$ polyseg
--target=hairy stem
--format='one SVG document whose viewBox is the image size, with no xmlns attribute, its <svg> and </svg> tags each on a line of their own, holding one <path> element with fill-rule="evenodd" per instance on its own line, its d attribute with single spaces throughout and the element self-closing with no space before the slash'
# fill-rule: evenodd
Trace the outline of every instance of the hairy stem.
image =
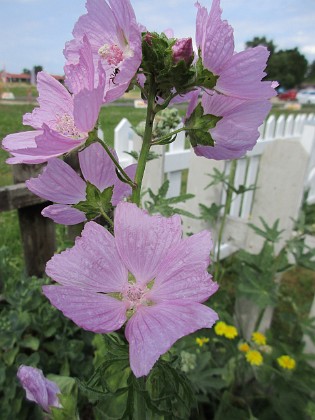
<svg viewBox="0 0 315 420">
<path fill-rule="evenodd" d="M 131 199 L 132 202 L 140 206 L 141 189 L 143 178 L 148 156 L 150 150 L 152 137 L 153 123 L 155 115 L 154 108 L 156 92 L 154 83 L 152 82 L 150 85 L 150 89 L 148 97 L 148 102 L 146 119 L 145 130 L 141 150 L 139 155 L 137 168 L 135 176 L 135 180 L 136 188 L 133 189 L 133 193 Z"/>
<path fill-rule="evenodd" d="M 181 132 L 186 130 L 186 128 L 184 127 L 182 127 L 178 129 L 170 132 L 170 133 L 164 136 L 163 136 L 156 140 L 150 143 L 153 145 L 158 145 L 162 142 L 167 139 L 171 136 L 175 135 Z"/>
</svg>

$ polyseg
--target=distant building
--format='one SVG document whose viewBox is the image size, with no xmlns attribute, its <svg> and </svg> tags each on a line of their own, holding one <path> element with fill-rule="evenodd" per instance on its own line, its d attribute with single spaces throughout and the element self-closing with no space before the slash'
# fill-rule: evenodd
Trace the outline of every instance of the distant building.
<svg viewBox="0 0 315 420">
<path fill-rule="evenodd" d="M 31 74 L 23 73 L 17 74 L 13 73 L 9 73 L 5 71 L 1 71 L 3 72 L 0 72 L 0 77 L 3 81 L 5 83 L 13 82 L 16 83 L 31 83 Z M 62 83 L 64 82 L 64 76 L 56 75 L 52 75 L 55 79 Z"/>
</svg>

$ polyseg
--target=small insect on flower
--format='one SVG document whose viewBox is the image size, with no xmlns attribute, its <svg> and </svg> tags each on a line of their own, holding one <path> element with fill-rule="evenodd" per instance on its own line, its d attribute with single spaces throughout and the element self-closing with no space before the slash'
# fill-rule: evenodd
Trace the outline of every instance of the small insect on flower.
<svg viewBox="0 0 315 420">
<path fill-rule="evenodd" d="M 247 361 L 252 365 L 255 366 L 260 366 L 263 362 L 263 357 L 259 351 L 255 350 L 249 350 L 246 354 L 245 356 Z"/>
<path fill-rule="evenodd" d="M 209 338 L 203 337 L 197 337 L 196 340 L 195 339 L 197 345 L 201 347 L 205 344 L 209 342 Z"/>
<path fill-rule="evenodd" d="M 238 346 L 239 351 L 244 352 L 242 353 L 246 353 L 250 350 L 250 346 L 245 342 L 241 343 Z"/>
<path fill-rule="evenodd" d="M 293 370 L 296 366 L 296 362 L 294 359 L 287 355 L 283 355 L 278 358 L 277 357 L 277 361 L 280 367 L 281 367 L 284 369 Z"/>
<path fill-rule="evenodd" d="M 253 332 L 251 338 L 252 340 L 255 344 L 265 346 L 267 342 L 266 337 L 265 335 L 260 332 Z"/>
</svg>

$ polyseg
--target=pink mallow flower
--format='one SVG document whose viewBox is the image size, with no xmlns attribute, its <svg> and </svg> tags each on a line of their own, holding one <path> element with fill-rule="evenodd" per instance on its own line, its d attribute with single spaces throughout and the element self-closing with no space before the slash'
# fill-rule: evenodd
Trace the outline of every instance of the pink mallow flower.
<svg viewBox="0 0 315 420">
<path fill-rule="evenodd" d="M 201 7 L 197 1 L 196 5 L 198 9 L 196 23 L 196 44 L 201 53 L 203 66 L 219 77 L 214 89 L 226 95 L 244 99 L 257 100 L 267 99 L 277 95 L 275 88 L 278 84 L 276 82 L 262 81 L 266 74 L 264 71 L 269 56 L 269 52 L 265 46 L 259 46 L 237 53 L 234 52 L 234 43 L 233 30 L 227 21 L 221 19 L 222 12 L 220 5 L 220 0 L 213 0 L 211 9 L 209 13 L 205 7 Z"/>
<path fill-rule="evenodd" d="M 213 92 L 204 92 L 202 99 L 202 104 L 205 114 L 210 114 L 223 117 L 215 127 L 209 131 L 215 143 L 215 146 L 198 146 L 194 147 L 194 151 L 197 155 L 217 160 L 234 159 L 242 157 L 250 150 L 254 147 L 260 134 L 258 129 L 271 109 L 271 104 L 269 100 L 253 101 L 248 101 L 226 96 Z M 194 108 L 198 102 L 198 91 L 197 91 L 188 108 L 186 117 L 190 116 Z"/>
<path fill-rule="evenodd" d="M 82 43 L 84 37 L 87 37 L 91 45 L 93 54 L 94 62 L 101 61 L 101 64 L 106 74 L 106 85 L 104 97 L 104 102 L 110 102 L 122 96 L 127 89 L 131 80 L 135 75 L 140 65 L 142 57 L 141 40 L 141 30 L 136 20 L 133 8 L 128 0 L 87 0 L 86 7 L 88 13 L 80 17 L 75 26 L 73 32 L 74 39 L 66 43 L 64 54 L 67 60 L 65 71 L 69 87 L 73 86 L 72 75 L 67 69 L 70 66 L 78 63 L 79 53 Z"/>
<path fill-rule="evenodd" d="M 52 158 L 48 163 L 42 174 L 35 178 L 26 181 L 27 188 L 35 194 L 47 200 L 57 203 L 47 207 L 42 210 L 42 215 L 50 218 L 57 223 L 67 225 L 72 225 L 80 223 L 87 219 L 84 212 L 71 206 L 86 200 L 86 190 L 87 184 L 68 164 L 57 158 Z M 119 180 L 115 171 L 115 166 L 102 146 L 98 143 L 94 143 L 79 153 L 79 159 L 81 171 L 85 180 L 89 182 L 98 188 L 102 192 L 110 186 L 114 186 L 112 200 L 112 205 L 116 206 L 122 199 L 130 195 L 132 191 L 130 185 Z M 126 173 L 133 179 L 136 171 L 136 165 L 134 164 L 125 168 Z M 116 153 L 112 151 L 116 158 L 118 160 Z"/>
<path fill-rule="evenodd" d="M 71 95 L 65 87 L 51 76 L 44 72 L 38 73 L 37 80 L 37 85 L 39 93 L 39 108 L 35 108 L 33 112 L 25 114 L 23 120 L 23 124 L 32 126 L 36 131 L 29 131 L 12 134 L 5 137 L 2 144 L 3 148 L 14 156 L 8 159 L 7 163 L 13 164 L 20 163 L 35 164 L 45 162 L 54 157 L 59 156 L 72 150 L 84 144 L 88 137 L 90 131 L 92 131 L 98 118 L 103 96 L 105 80 L 101 69 L 99 76 L 99 83 L 96 88 L 83 86 L 83 89 L 76 95 Z"/>
<path fill-rule="evenodd" d="M 203 231 L 182 240 L 181 220 L 178 215 L 166 218 L 159 215 L 151 216 L 132 203 L 122 202 L 116 207 L 115 218 L 114 236 L 101 226 L 92 221 L 86 224 L 81 237 L 77 239 L 74 247 L 54 256 L 47 264 L 46 273 L 60 285 L 43 286 L 43 291 L 53 305 L 59 309 L 79 326 L 87 330 L 104 334 L 120 329 L 127 321 L 125 334 L 130 346 L 130 366 L 136 377 L 146 376 L 160 356 L 169 350 L 172 345 L 180 338 L 202 328 L 211 328 L 218 318 L 217 314 L 207 306 L 202 304 L 219 288 L 207 270 L 210 260 L 209 255 L 212 244 L 210 232 Z"/>
<path fill-rule="evenodd" d="M 42 370 L 29 366 L 21 365 L 18 370 L 17 376 L 22 386 L 26 392 L 26 397 L 27 399 L 36 403 L 41 406 L 42 409 L 47 412 L 50 412 L 50 407 L 55 407 L 60 408 L 62 407 L 60 403 L 57 395 L 61 393 L 59 388 L 56 383 L 45 378 L 43 374 Z"/>
</svg>

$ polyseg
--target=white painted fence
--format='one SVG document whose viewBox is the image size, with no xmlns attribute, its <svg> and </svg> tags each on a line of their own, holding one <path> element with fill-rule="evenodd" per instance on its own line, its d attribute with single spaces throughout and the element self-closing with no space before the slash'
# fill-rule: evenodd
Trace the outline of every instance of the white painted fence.
<svg viewBox="0 0 315 420">
<path fill-rule="evenodd" d="M 247 153 L 246 157 L 237 160 L 237 164 L 234 184 L 236 188 L 243 184 L 245 187 L 256 186 L 256 191 L 248 191 L 242 195 L 234 194 L 224 233 L 223 242 L 220 249 L 220 257 L 224 258 L 237 250 L 243 248 L 255 253 L 259 251 L 264 240 L 248 227 L 248 222 L 259 225 L 261 216 L 270 225 L 280 218 L 279 229 L 283 229 L 282 240 L 278 245 L 279 249 L 283 246 L 284 242 L 291 237 L 293 229 L 293 219 L 297 218 L 304 188 L 310 188 L 309 203 L 315 203 L 315 114 L 292 114 L 287 116 L 281 115 L 277 118 L 271 116 L 260 128 L 261 135 L 254 149 Z M 225 203 L 225 192 L 220 185 L 205 189 L 211 180 L 209 176 L 215 168 L 228 174 L 232 163 L 228 161 L 215 161 L 196 156 L 190 148 L 186 150 L 184 133 L 180 133 L 175 142 L 171 144 L 167 150 L 165 146 L 157 146 L 152 149 L 162 157 L 149 162 L 144 180 L 144 188 L 150 188 L 156 192 L 167 176 L 170 182 L 169 197 L 177 196 L 181 192 L 183 171 L 188 171 L 187 182 L 187 192 L 195 194 L 195 198 L 184 203 L 183 208 L 197 215 L 199 214 L 199 202 L 210 207 L 212 203 L 221 204 Z M 141 140 L 133 131 L 127 119 L 123 119 L 115 129 L 115 148 L 123 167 L 133 163 L 133 159 L 124 151 L 140 150 Z M 257 318 L 257 308 L 242 302 L 236 309 L 238 320 L 241 320 L 243 331 L 248 336 L 252 330 Z M 209 227 L 202 220 L 184 218 L 184 225 L 186 232 L 196 232 Z M 266 311 L 265 328 L 270 323 L 272 311 Z M 315 352 L 315 348 L 308 341 L 307 346 L 309 352 Z M 312 309 L 311 316 L 315 316 L 315 298 Z M 211 230 L 216 235 L 216 227 L 212 225 Z"/>
</svg>

